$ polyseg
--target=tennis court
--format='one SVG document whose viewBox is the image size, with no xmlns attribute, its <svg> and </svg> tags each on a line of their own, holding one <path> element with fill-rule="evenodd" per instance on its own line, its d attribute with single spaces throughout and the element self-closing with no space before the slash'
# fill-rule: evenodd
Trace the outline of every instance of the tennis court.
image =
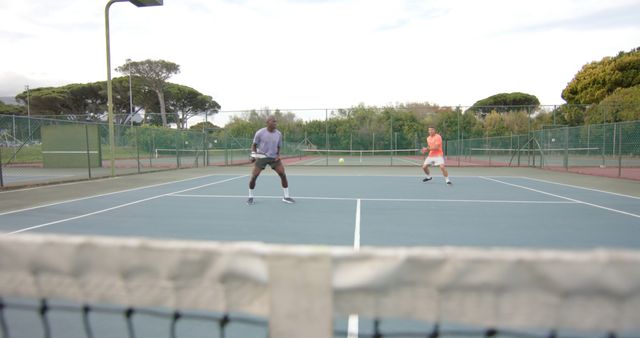
<svg viewBox="0 0 640 338">
<path fill-rule="evenodd" d="M 6 235 L 22 233 L 48 233 L 82 235 L 97 235 L 207 241 L 260 242 L 278 244 L 301 244 L 314 246 L 381 247 L 456 246 L 486 248 L 498 247 L 532 249 L 587 250 L 600 248 L 638 250 L 640 246 L 640 182 L 587 177 L 565 173 L 552 173 L 534 169 L 495 168 L 491 169 L 456 168 L 450 170 L 453 186 L 446 185 L 442 177 L 436 175 L 431 182 L 422 183 L 420 168 L 358 168 L 340 167 L 318 168 L 288 168 L 290 190 L 297 203 L 289 205 L 281 202 L 282 191 L 278 177 L 269 169 L 258 180 L 255 205 L 246 205 L 249 167 L 202 168 L 10 191 L 0 193 L 0 231 Z M 30 323 L 38 318 L 12 313 L 11 337 L 41 336 L 42 328 Z M 124 335 L 116 328 L 100 328 L 114 336 Z M 253 331 L 244 328 L 234 334 L 243 335 Z M 336 327 L 345 326 L 346 320 L 337 322 Z"/>
<path fill-rule="evenodd" d="M 1 215 L 2 233 L 17 233 L 22 231 L 153 237 L 187 239 L 330 245 L 352 245 L 358 203 L 363 245 L 385 245 L 392 246 L 425 245 L 511 246 L 545 248 L 584 248 L 605 247 L 636 248 L 640 247 L 640 198 L 518 175 L 501 176 L 475 175 L 469 169 L 462 175 L 454 175 L 454 186 L 446 186 L 440 176 L 427 183 L 421 182 L 419 169 L 401 171 L 397 176 L 389 169 L 387 175 L 365 175 L 362 168 L 343 175 L 303 174 L 289 173 L 291 191 L 297 202 L 294 206 L 280 202 L 282 194 L 278 178 L 268 171 L 260 177 L 256 191 L 258 204 L 251 206 L 245 205 L 248 177 L 240 168 L 237 173 L 223 174 L 213 173 L 173 182 L 160 183 L 103 195 L 99 194 L 19 211 L 4 211 Z M 7 198 L 17 193 L 7 192 L 0 196 Z"/>
</svg>

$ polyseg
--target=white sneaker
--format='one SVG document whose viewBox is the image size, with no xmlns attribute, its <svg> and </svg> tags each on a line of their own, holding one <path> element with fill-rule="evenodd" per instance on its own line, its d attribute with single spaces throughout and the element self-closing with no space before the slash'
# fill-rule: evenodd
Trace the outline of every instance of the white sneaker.
<svg viewBox="0 0 640 338">
<path fill-rule="evenodd" d="M 286 203 L 291 204 L 295 203 L 295 200 L 289 197 L 283 197 L 282 201 Z"/>
</svg>

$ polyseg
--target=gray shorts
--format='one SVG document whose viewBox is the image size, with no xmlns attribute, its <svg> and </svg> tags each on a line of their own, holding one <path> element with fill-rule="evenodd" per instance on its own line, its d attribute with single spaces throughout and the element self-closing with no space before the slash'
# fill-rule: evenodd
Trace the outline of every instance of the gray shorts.
<svg viewBox="0 0 640 338">
<path fill-rule="evenodd" d="M 274 169 L 280 165 L 281 165 L 281 160 L 275 158 L 267 157 L 266 158 L 256 159 L 255 166 L 261 168 L 261 169 L 265 169 L 268 164 L 272 169 Z"/>
</svg>

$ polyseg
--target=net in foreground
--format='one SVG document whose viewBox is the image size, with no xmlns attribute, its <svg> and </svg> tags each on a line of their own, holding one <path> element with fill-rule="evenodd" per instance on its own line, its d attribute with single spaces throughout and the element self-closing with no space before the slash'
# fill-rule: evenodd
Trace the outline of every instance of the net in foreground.
<svg viewBox="0 0 640 338">
<path fill-rule="evenodd" d="M 286 246 L 257 243 L 230 243 L 26 234 L 0 237 L 0 296 L 39 299 L 40 309 L 48 309 L 47 300 L 69 301 L 81 304 L 107 304 L 120 305 L 129 312 L 139 308 L 177 309 L 170 317 L 188 310 L 222 313 L 219 323 L 227 324 L 229 313 L 240 313 L 267 318 L 269 337 L 296 337 L 329 338 L 335 335 L 334 319 L 355 314 L 369 318 L 403 318 L 439 324 L 450 323 L 486 328 L 484 335 L 495 335 L 504 332 L 546 332 L 552 335 L 567 330 L 587 335 L 600 332 L 610 336 L 640 336 L 640 252 L 619 250 L 557 251 L 464 248 L 456 247 L 406 248 L 362 248 L 358 251 L 345 247 Z M 0 309 L 0 323 L 6 337 L 12 324 L 4 317 L 4 304 Z M 445 332 L 431 331 L 402 336 L 436 336 Z M 370 336 L 387 337 L 398 335 L 376 331 Z"/>
</svg>

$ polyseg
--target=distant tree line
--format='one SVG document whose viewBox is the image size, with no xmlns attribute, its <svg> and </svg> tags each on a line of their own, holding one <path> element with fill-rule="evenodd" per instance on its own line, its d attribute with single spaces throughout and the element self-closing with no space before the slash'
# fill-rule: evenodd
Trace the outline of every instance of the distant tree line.
<svg viewBox="0 0 640 338">
<path fill-rule="evenodd" d="M 541 107 L 537 97 L 524 93 L 501 93 L 479 100 L 466 110 L 459 107 L 443 107 L 428 103 L 412 103 L 386 107 L 369 107 L 362 105 L 336 111 L 326 120 L 303 122 L 290 112 L 264 110 L 260 112 L 252 111 L 234 119 L 224 127 L 228 135 L 250 135 L 263 125 L 267 114 L 275 114 L 279 121 L 279 129 L 295 138 L 312 135 L 341 135 L 343 141 L 347 134 L 351 144 L 354 135 L 371 138 L 372 133 L 392 139 L 397 132 L 407 138 L 413 135 L 425 135 L 428 126 L 435 126 L 446 139 L 467 138 L 521 134 L 551 126 L 571 126 L 640 120 L 640 47 L 627 52 L 620 52 L 616 57 L 605 57 L 601 61 L 589 63 L 582 68 L 562 92 L 566 104 L 550 107 Z"/>
<path fill-rule="evenodd" d="M 523 134 L 547 124 L 552 120 L 551 111 L 539 111 L 536 106 L 520 106 L 504 112 L 491 111 L 487 114 L 474 113 L 471 109 L 464 110 L 460 107 L 443 107 L 428 103 L 413 103 L 393 106 L 377 107 L 361 105 L 347 109 L 339 109 L 331 113 L 326 120 L 304 121 L 292 113 L 268 109 L 248 112 L 241 116 L 233 117 L 223 130 L 213 130 L 214 133 L 240 138 L 251 138 L 257 129 L 264 127 L 267 115 L 274 115 L 278 122 L 278 127 L 289 141 L 295 140 L 299 142 L 306 141 L 318 148 L 330 147 L 334 149 L 391 149 L 412 148 L 422 143 L 430 126 L 434 126 L 445 139 L 471 138 L 517 134 Z M 199 129 L 203 127 L 199 125 L 191 128 Z"/>
<path fill-rule="evenodd" d="M 172 83 L 166 81 L 170 76 L 179 72 L 179 66 L 173 63 L 161 60 L 147 60 L 138 62 L 129 62 L 115 69 L 127 76 L 112 78 L 114 118 L 116 124 L 129 124 L 137 113 L 141 113 L 143 117 L 142 124 L 167 126 L 174 122 L 180 129 L 186 128 L 188 119 L 196 115 L 217 113 L 221 107 L 211 96 L 205 95 L 190 87 Z M 34 88 L 16 95 L 15 99 L 25 106 L 7 105 L 0 105 L 0 113 L 25 114 L 28 102 L 31 116 L 43 116 L 73 120 L 96 121 L 105 119 L 107 108 L 107 81 L 89 83 L 71 84 L 59 87 L 50 87 Z M 130 104 L 130 89 L 133 103 L 133 111 Z"/>
<path fill-rule="evenodd" d="M 435 126 L 446 139 L 519 134 L 549 126 L 573 126 L 636 120 L 640 120 L 640 47 L 636 49 L 584 65 L 561 93 L 567 104 L 551 107 L 541 107 L 537 97 L 526 93 L 501 93 L 479 100 L 466 110 L 461 107 L 444 107 L 429 103 L 409 103 L 383 107 L 361 105 L 333 111 L 328 120 L 304 121 L 292 112 L 266 109 L 248 111 L 234 118 L 222 129 L 206 121 L 190 128 L 197 130 L 208 130 L 213 133 L 248 137 L 263 126 L 267 115 L 275 114 L 279 121 L 279 129 L 293 139 L 332 135 L 343 141 L 348 134 L 349 145 L 376 135 L 390 143 L 396 134 L 408 139 L 417 135 L 425 135 L 427 126 Z M 113 78 L 115 123 L 129 123 L 131 118 L 129 103 L 129 75 L 131 75 L 134 107 L 134 113 L 144 112 L 143 124 L 165 126 L 173 122 L 185 129 L 187 121 L 191 116 L 218 113 L 221 106 L 210 97 L 190 87 L 166 82 L 170 76 L 179 72 L 179 66 L 166 61 L 147 60 L 127 63 L 116 69 L 127 76 Z M 93 120 L 103 119 L 106 108 L 106 82 L 84 84 L 72 84 L 60 87 L 31 89 L 30 94 L 31 115 L 63 116 L 70 119 Z M 26 113 L 24 107 L 0 104 L 0 113 Z M 15 96 L 18 102 L 26 103 L 27 93 L 23 92 Z M 327 142 L 319 137 L 313 143 Z"/>
<path fill-rule="evenodd" d="M 595 61 L 583 66 L 573 79 L 562 92 L 562 98 L 568 103 L 560 108 L 560 115 L 564 118 L 564 122 L 569 125 L 594 124 L 636 120 L 640 120 L 640 46 L 628 52 L 619 52 L 615 57 L 606 57 L 599 61 Z"/>
</svg>

